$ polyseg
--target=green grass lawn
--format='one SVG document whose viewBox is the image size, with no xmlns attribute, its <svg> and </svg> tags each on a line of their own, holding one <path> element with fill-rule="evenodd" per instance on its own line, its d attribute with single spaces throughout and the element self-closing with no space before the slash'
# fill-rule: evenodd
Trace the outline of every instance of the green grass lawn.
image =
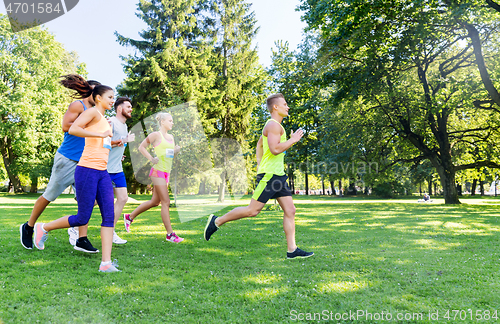
<svg viewBox="0 0 500 324">
<path fill-rule="evenodd" d="M 303 260 L 285 260 L 286 244 L 282 228 L 282 214 L 278 211 L 264 211 L 256 217 L 226 224 L 207 242 L 202 238 L 206 217 L 181 223 L 173 210 L 173 229 L 186 240 L 180 244 L 167 243 L 158 207 L 143 214 L 134 223 L 130 234 L 125 233 L 121 219 L 117 228 L 118 235 L 129 241 L 126 245 L 113 247 L 112 257 L 118 259 L 122 272 L 109 274 L 97 273 L 101 255 L 89 255 L 74 250 L 69 244 L 66 230 L 51 231 L 44 251 L 23 249 L 19 241 L 19 225 L 26 221 L 38 195 L 18 195 L 0 194 L 0 323 L 237 323 L 292 323 L 297 322 L 382 323 L 391 316 L 394 323 L 491 323 L 500 321 L 500 220 L 500 199 L 464 199 L 461 206 L 445 206 L 437 200 L 431 204 L 416 204 L 415 199 L 401 200 L 374 200 L 297 196 L 296 237 L 299 247 L 316 252 L 314 257 Z M 71 195 L 61 197 L 47 208 L 39 221 L 46 222 L 76 212 L 76 205 Z M 89 228 L 89 239 L 100 249 L 100 215 L 96 207 Z M 124 211 L 132 211 L 136 205 L 128 204 Z M 138 200 L 147 200 L 148 196 L 132 196 Z"/>
</svg>

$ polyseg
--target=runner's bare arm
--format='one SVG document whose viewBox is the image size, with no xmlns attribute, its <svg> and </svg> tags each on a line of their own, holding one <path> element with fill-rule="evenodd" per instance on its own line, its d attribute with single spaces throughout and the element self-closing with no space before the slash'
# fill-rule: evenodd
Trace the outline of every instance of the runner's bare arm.
<svg viewBox="0 0 500 324">
<path fill-rule="evenodd" d="M 68 108 L 63 117 L 62 122 L 62 128 L 63 132 L 68 132 L 71 126 L 78 117 L 80 114 L 84 112 L 84 107 L 80 101 L 76 101 L 72 103 L 71 103 Z"/>
<path fill-rule="evenodd" d="M 256 151 L 257 167 L 259 166 L 263 155 L 263 137 L 261 136 L 258 141 L 257 144 Z"/>
<path fill-rule="evenodd" d="M 112 147 L 123 146 L 124 144 L 124 140 L 122 139 L 117 139 L 119 140 L 115 140 L 111 141 L 111 143 Z"/>
<path fill-rule="evenodd" d="M 154 164 L 156 164 L 159 162 L 159 158 L 154 156 L 154 159 L 148 151 L 146 147 L 150 144 L 154 146 L 157 140 L 157 138 L 159 134 L 158 132 L 154 132 L 147 136 L 142 142 L 139 147 L 139 150 L 144 157 L 145 157 Z"/>
<path fill-rule="evenodd" d="M 68 132 L 72 135 L 80 137 L 94 137 L 105 138 L 112 135 L 111 129 L 109 129 L 105 132 L 101 133 L 102 132 L 92 132 L 84 129 L 91 124 L 94 124 L 99 121 L 100 118 L 103 118 L 99 112 L 93 108 L 85 111 L 75 120 L 69 129 Z"/>
<path fill-rule="evenodd" d="M 303 130 L 299 129 L 294 133 L 292 133 L 291 137 L 286 141 L 280 144 L 281 134 L 282 128 L 276 123 L 269 123 L 264 129 L 264 136 L 267 132 L 268 145 L 270 150 L 273 155 L 277 155 L 289 149 L 292 145 L 296 143 L 301 139 L 303 135 Z"/>
</svg>

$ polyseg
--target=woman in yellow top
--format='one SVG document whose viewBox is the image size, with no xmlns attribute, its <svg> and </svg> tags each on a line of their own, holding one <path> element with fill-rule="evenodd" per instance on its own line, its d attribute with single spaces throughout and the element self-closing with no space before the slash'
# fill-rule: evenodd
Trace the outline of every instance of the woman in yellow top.
<svg viewBox="0 0 500 324">
<path fill-rule="evenodd" d="M 98 203 L 102 217 L 101 229 L 102 249 L 102 261 L 99 268 L 100 272 L 117 272 L 116 263 L 111 263 L 111 255 L 114 224 L 114 201 L 113 188 L 110 177 L 107 171 L 107 164 L 111 143 L 112 129 L 104 116 L 105 110 L 113 109 L 114 99 L 114 93 L 112 88 L 102 85 L 95 86 L 93 91 L 89 84 L 89 89 L 95 102 L 95 107 L 88 109 L 79 116 L 70 127 L 69 134 L 85 138 L 85 146 L 79 162 L 75 170 L 75 184 L 78 201 L 78 214 L 70 216 L 66 216 L 46 224 L 37 223 L 34 230 L 34 241 L 37 248 L 43 250 L 45 241 L 47 240 L 48 232 L 57 229 L 86 225 L 91 216 L 95 200 Z"/>
<path fill-rule="evenodd" d="M 127 232 L 130 232 L 130 226 L 134 219 L 143 212 L 157 206 L 161 203 L 161 215 L 164 226 L 167 232 L 166 239 L 168 242 L 179 243 L 185 240 L 176 235 L 171 226 L 169 211 L 170 197 L 169 199 L 168 185 L 174 154 L 180 151 L 180 146 L 175 145 L 174 139 L 172 135 L 167 133 L 173 128 L 173 119 L 171 115 L 167 113 L 160 113 L 155 117 L 160 127 L 160 131 L 151 134 L 140 144 L 139 151 L 154 165 L 150 172 L 150 177 L 153 183 L 153 194 L 151 200 L 143 203 L 139 206 L 130 214 L 124 214 L 124 221 Z M 147 149 L 150 144 L 154 147 L 155 157 L 151 156 Z"/>
</svg>

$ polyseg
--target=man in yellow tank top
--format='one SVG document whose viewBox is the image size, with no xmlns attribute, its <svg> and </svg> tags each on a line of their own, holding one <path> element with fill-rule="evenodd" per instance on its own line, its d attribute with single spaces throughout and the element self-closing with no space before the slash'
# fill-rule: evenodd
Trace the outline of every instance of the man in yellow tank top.
<svg viewBox="0 0 500 324">
<path fill-rule="evenodd" d="M 234 209 L 221 217 L 217 217 L 213 214 L 209 216 L 204 233 L 204 237 L 208 241 L 213 233 L 215 233 L 224 223 L 247 217 L 254 217 L 258 215 L 269 199 L 277 199 L 284 212 L 283 226 L 287 242 L 287 259 L 302 258 L 306 258 L 311 256 L 315 253 L 304 251 L 298 248 L 295 241 L 295 213 L 296 209 L 294 205 L 291 192 L 286 181 L 287 177 L 284 170 L 284 152 L 301 139 L 304 132 L 300 129 L 291 134 L 291 138 L 287 141 L 285 131 L 281 123 L 284 117 L 288 116 L 289 107 L 283 95 L 279 93 L 267 97 L 267 107 L 271 115 L 271 119 L 267 121 L 257 145 L 257 150 L 256 154 L 258 167 L 257 174 L 257 180 L 258 184 L 250 203 L 247 207 L 239 207 Z"/>
</svg>

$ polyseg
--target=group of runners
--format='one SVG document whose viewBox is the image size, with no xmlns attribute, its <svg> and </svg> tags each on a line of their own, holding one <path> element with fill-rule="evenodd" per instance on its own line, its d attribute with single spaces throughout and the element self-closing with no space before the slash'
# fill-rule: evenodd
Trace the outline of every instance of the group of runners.
<svg viewBox="0 0 500 324">
<path fill-rule="evenodd" d="M 99 253 L 87 237 L 88 225 L 95 203 L 99 206 L 102 218 L 101 229 L 102 260 L 99 267 L 99 272 L 118 272 L 117 263 L 111 261 L 112 245 L 128 243 L 117 235 L 114 229 L 128 199 L 126 179 L 122 167 L 123 154 L 127 143 L 135 140 L 134 134 L 129 133 L 126 122 L 132 115 L 132 101 L 122 96 L 115 101 L 113 89 L 96 81 L 85 79 L 77 75 L 67 75 L 62 77 L 61 85 L 76 92 L 74 96 L 78 100 L 70 104 L 62 120 L 64 139 L 56 153 L 50 179 L 45 191 L 36 201 L 28 221 L 20 226 L 20 241 L 24 248 L 44 250 L 49 231 L 68 228 L 69 240 L 76 250 L 88 253 Z M 304 133 L 300 129 L 292 133 L 288 141 L 281 122 L 288 114 L 289 108 L 282 94 L 273 94 L 266 100 L 271 117 L 266 124 L 257 145 L 256 155 L 258 164 L 257 187 L 248 206 L 236 208 L 220 217 L 209 215 L 203 237 L 208 241 L 222 224 L 239 219 L 257 216 L 269 199 L 276 199 L 284 211 L 283 226 L 287 243 L 287 259 L 304 258 L 314 254 L 297 248 L 295 241 L 295 208 L 284 170 L 284 152 L 301 139 Z M 139 145 L 139 150 L 153 165 L 149 175 L 153 185 L 153 194 L 151 200 L 142 203 L 132 213 L 123 215 L 125 228 L 128 233 L 135 218 L 145 211 L 161 204 L 161 218 L 167 232 L 165 240 L 177 244 L 184 240 L 173 231 L 170 220 L 168 183 L 174 157 L 181 149 L 175 142 L 174 137 L 169 133 L 175 122 L 170 114 L 161 112 L 155 116 L 160 130 L 152 133 Z M 63 217 L 48 223 L 37 223 L 38 219 L 49 204 L 62 194 L 69 185 L 74 185 L 78 209 L 77 214 Z M 105 119 L 105 111 L 115 108 L 115 117 Z M 152 145 L 155 156 L 151 155 L 147 149 Z"/>
</svg>

